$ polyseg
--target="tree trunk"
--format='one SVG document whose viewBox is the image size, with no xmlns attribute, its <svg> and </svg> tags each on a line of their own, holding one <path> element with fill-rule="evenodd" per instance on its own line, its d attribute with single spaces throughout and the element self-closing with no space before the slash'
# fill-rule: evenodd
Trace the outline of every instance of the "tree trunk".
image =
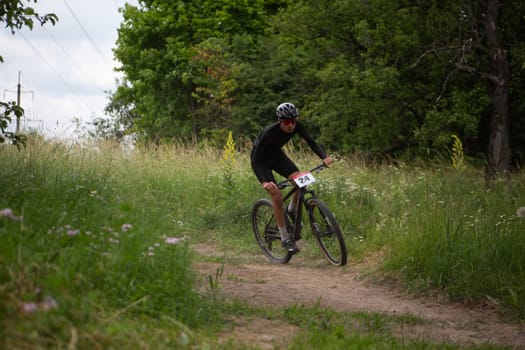
<svg viewBox="0 0 525 350">
<path fill-rule="evenodd" d="M 497 24 L 498 16 L 498 12 L 501 5 L 501 0 L 488 0 L 485 23 L 491 69 L 489 78 L 493 86 L 493 107 L 490 119 L 490 133 L 487 151 L 487 178 L 493 178 L 498 173 L 507 173 L 510 169 L 509 123 L 509 82 L 510 76 L 507 56 L 507 52 L 502 46 L 498 33 L 498 28 Z"/>
</svg>

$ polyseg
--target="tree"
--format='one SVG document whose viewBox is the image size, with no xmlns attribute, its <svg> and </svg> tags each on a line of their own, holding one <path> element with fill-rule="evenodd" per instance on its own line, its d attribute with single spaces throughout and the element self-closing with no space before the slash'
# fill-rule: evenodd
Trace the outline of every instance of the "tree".
<svg viewBox="0 0 525 350">
<path fill-rule="evenodd" d="M 194 1 L 142 0 L 139 7 L 127 5 L 123 11 L 124 21 L 119 29 L 119 35 L 114 53 L 122 65 L 117 69 L 124 74 L 123 80 L 111 98 L 109 112 L 127 111 L 126 115 L 116 116 L 123 121 L 128 117 L 134 118 L 126 123 L 133 126 L 129 131 L 136 132 L 150 139 L 165 138 L 190 138 L 197 141 L 202 129 L 209 127 L 216 128 L 221 126 L 230 101 L 227 90 L 232 82 L 227 76 L 230 69 L 228 58 L 228 48 L 234 36 L 247 36 L 264 32 L 266 20 L 265 1 L 220 0 Z"/>
<path fill-rule="evenodd" d="M 487 0 L 483 1 L 465 1 L 459 9 L 460 35 L 456 40 L 457 47 L 453 50 L 457 52 L 455 63 L 456 68 L 467 73 L 476 75 L 490 83 L 490 95 L 492 99 L 492 109 L 490 113 L 488 142 L 486 150 L 487 166 L 487 176 L 492 177 L 497 173 L 510 171 L 510 161 L 511 155 L 509 141 L 509 90 L 511 77 L 508 58 L 508 54 L 501 37 L 502 24 L 500 24 L 502 1 L 498 0 Z M 487 56 L 485 60 L 479 60 L 483 55 Z M 480 61 L 489 63 L 480 64 Z"/>
<path fill-rule="evenodd" d="M 58 17 L 52 13 L 40 15 L 31 7 L 25 5 L 22 0 L 5 0 L 0 3 L 0 22 L 5 23 L 5 27 L 10 29 L 13 35 L 16 29 L 20 29 L 25 26 L 32 30 L 35 20 L 43 25 L 47 22 L 54 24 L 58 21 Z M 0 102 L 0 144 L 10 139 L 14 144 L 19 145 L 24 143 L 24 136 L 9 132 L 6 132 L 8 126 L 11 121 L 11 115 L 15 115 L 19 119 L 23 114 L 23 109 L 18 106 L 13 102 Z M 3 58 L 0 54 L 0 62 L 3 62 Z M 37 4 L 37 0 L 33 1 Z M 28 0 L 29 4 L 32 1 Z"/>
<path fill-rule="evenodd" d="M 523 37 L 525 4 L 498 0 L 427 1 L 413 0 L 346 0 L 256 1 L 249 4 L 242 0 L 192 1 L 143 0 L 141 8 L 125 7 L 125 23 L 121 26 L 116 54 L 125 77 L 112 99 L 110 108 L 118 113 L 121 123 L 152 139 L 173 137 L 192 138 L 206 137 L 228 129 L 250 137 L 273 117 L 275 105 L 287 99 L 300 107 L 302 120 L 313 125 L 320 140 L 325 146 L 341 152 L 357 151 L 387 157 L 440 155 L 451 146 L 451 134 L 458 135 L 463 142 L 466 154 L 485 158 L 491 172 L 508 171 L 512 145 L 525 145 L 525 94 L 520 87 L 525 83 L 525 41 Z"/>
<path fill-rule="evenodd" d="M 308 94 L 305 110 L 318 124 L 322 140 L 345 150 L 357 149 L 368 150 L 382 154 L 415 147 L 422 154 L 429 149 L 439 150 L 450 144 L 450 135 L 454 133 L 464 138 L 473 152 L 479 143 L 484 145 L 489 172 L 508 171 L 510 155 L 509 138 L 509 114 L 522 115 L 524 109 L 517 106 L 511 111 L 508 102 L 512 78 L 510 67 L 523 64 L 523 39 L 518 35 L 523 29 L 523 4 L 515 2 L 502 4 L 497 0 L 432 1 L 354 1 L 336 0 L 320 3 L 315 1 L 303 0 L 281 14 L 277 20 L 279 35 L 294 43 L 295 47 L 288 50 L 289 56 L 297 57 L 290 52 L 308 52 L 307 57 L 317 57 L 304 65 L 302 75 L 307 74 L 317 88 Z M 514 57 L 509 58 L 505 46 L 512 42 Z M 515 88 L 514 99 L 522 92 Z M 492 85 L 487 91 L 487 82 Z"/>
<path fill-rule="evenodd" d="M 0 3 L 0 22 L 5 22 L 5 27 L 10 29 L 13 35 L 17 29 L 20 29 L 25 26 L 32 30 L 35 20 L 43 25 L 47 22 L 54 24 L 58 21 L 58 17 L 52 13 L 41 15 L 35 12 L 34 8 L 25 5 L 22 0 L 5 0 Z M 0 54 L 0 62 L 3 62 L 3 58 Z M 32 0 L 36 5 L 37 0 Z M 27 0 L 30 4 L 31 0 Z"/>
</svg>

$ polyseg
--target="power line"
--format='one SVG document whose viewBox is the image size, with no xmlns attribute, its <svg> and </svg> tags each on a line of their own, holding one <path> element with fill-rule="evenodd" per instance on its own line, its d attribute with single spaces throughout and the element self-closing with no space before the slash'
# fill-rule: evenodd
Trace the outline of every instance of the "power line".
<svg viewBox="0 0 525 350">
<path fill-rule="evenodd" d="M 60 42 L 56 40 L 49 30 L 44 26 L 43 27 L 44 29 L 57 46 L 61 49 L 64 54 L 72 63 L 76 70 L 80 73 L 82 73 L 82 69 L 80 65 L 77 62 L 69 53 L 60 43 Z M 94 85 L 97 86 L 98 84 L 92 80 L 91 75 L 87 75 L 88 80 Z"/>
<path fill-rule="evenodd" d="M 71 61 L 76 68 L 80 70 L 79 66 L 77 63 L 65 48 L 55 39 L 51 33 L 46 27 L 46 26 L 41 27 L 46 31 L 49 36 L 62 51 Z"/>
<path fill-rule="evenodd" d="M 78 92 L 68 83 L 66 79 L 63 78 L 60 74 L 45 58 L 37 49 L 32 43 L 28 41 L 21 31 L 17 31 L 24 40 L 33 50 L 40 58 L 43 62 L 47 64 L 49 67 L 54 73 L 64 84 L 79 100 L 87 109 L 93 113 L 94 109 L 89 106 L 88 105 L 80 96 Z"/>
<path fill-rule="evenodd" d="M 87 31 L 81 23 L 80 21 L 72 9 L 69 5 L 66 0 L 63 0 L 68 10 L 71 14 L 83 32 L 84 34 L 91 44 L 93 46 L 104 62 L 107 62 L 107 60 L 100 49 L 98 47 Z"/>
</svg>

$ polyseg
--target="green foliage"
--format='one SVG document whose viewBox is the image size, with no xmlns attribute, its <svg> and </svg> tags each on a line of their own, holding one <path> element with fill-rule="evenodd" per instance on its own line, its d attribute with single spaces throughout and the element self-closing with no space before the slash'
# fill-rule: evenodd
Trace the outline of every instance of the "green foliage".
<svg viewBox="0 0 525 350">
<path fill-rule="evenodd" d="M 26 144 L 26 136 L 22 134 L 13 132 L 6 131 L 12 119 L 11 115 L 15 115 L 16 118 L 21 118 L 23 115 L 23 110 L 21 107 L 17 106 L 15 102 L 4 102 L 0 101 L 0 145 L 8 140 L 19 148 Z"/>
<path fill-rule="evenodd" d="M 415 138 L 421 145 L 431 149 L 438 150 L 448 146 L 450 139 L 450 134 L 446 132 L 451 130 L 458 133 L 468 140 L 472 140 L 477 138 L 479 131 L 480 117 L 487 108 L 489 101 L 482 88 L 477 88 L 465 93 L 456 89 L 452 90 L 450 98 L 446 102 L 438 103 L 434 109 L 427 112 L 424 125 L 415 132 Z"/>
<path fill-rule="evenodd" d="M 264 1 L 205 1 L 200 3 L 163 1 L 144 1 L 139 8 L 127 5 L 123 11 L 124 21 L 120 28 L 115 55 L 124 64 L 118 69 L 124 73 L 125 79 L 113 96 L 109 111 L 118 115 L 119 120 L 128 122 L 131 131 L 144 132 L 148 138 L 176 138 L 196 139 L 203 128 L 223 127 L 232 97 L 231 90 L 236 86 L 228 76 L 233 68 L 227 55 L 229 44 L 234 36 L 247 36 L 263 32 L 265 25 Z"/>
<path fill-rule="evenodd" d="M 120 28 L 115 57 L 121 61 L 124 79 L 113 95 L 108 109 L 126 130 L 150 139 L 182 139 L 200 142 L 218 130 L 232 130 L 242 143 L 251 138 L 273 118 L 275 106 L 285 100 L 294 102 L 301 109 L 301 117 L 317 131 L 317 136 L 327 148 L 346 153 L 357 151 L 374 156 L 436 156 L 441 148 L 448 146 L 449 135 L 455 133 L 464 140 L 466 154 L 476 156 L 485 151 L 490 129 L 491 92 L 487 88 L 487 79 L 493 76 L 486 55 L 487 44 L 479 34 L 484 32 L 484 8 L 478 2 L 362 1 L 333 0 L 322 2 L 305 0 L 297 2 L 273 1 L 241 2 L 243 1 L 203 1 L 198 9 L 192 2 L 145 2 L 138 8 L 127 6 L 124 11 L 125 21 Z M 501 6 L 500 32 L 504 49 L 508 49 L 511 69 L 509 113 L 512 127 L 510 135 L 516 158 L 523 154 L 523 101 L 520 83 L 523 79 L 523 39 L 518 35 L 523 29 L 523 5 L 513 2 Z"/>
</svg>

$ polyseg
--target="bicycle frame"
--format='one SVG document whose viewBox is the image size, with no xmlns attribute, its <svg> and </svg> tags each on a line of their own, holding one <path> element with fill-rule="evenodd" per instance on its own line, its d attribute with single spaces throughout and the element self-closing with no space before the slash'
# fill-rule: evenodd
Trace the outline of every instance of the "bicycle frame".
<svg viewBox="0 0 525 350">
<path fill-rule="evenodd" d="M 307 188 L 307 186 L 300 188 L 296 185 L 289 179 L 277 183 L 277 188 L 282 189 L 290 186 L 294 187 L 289 191 L 286 194 L 283 198 L 283 203 L 285 203 L 299 190 L 299 196 L 296 211 L 295 219 L 293 223 L 292 222 L 293 228 L 292 237 L 295 241 L 298 236 L 299 238 L 302 229 L 301 224 L 302 220 L 303 208 L 307 206 L 307 201 L 311 198 L 315 198 L 315 194 L 313 190 Z M 321 164 L 308 171 L 311 173 L 320 171 L 327 166 L 323 164 Z M 287 212 L 285 209 L 285 220 L 289 221 L 287 217 Z"/>
</svg>

